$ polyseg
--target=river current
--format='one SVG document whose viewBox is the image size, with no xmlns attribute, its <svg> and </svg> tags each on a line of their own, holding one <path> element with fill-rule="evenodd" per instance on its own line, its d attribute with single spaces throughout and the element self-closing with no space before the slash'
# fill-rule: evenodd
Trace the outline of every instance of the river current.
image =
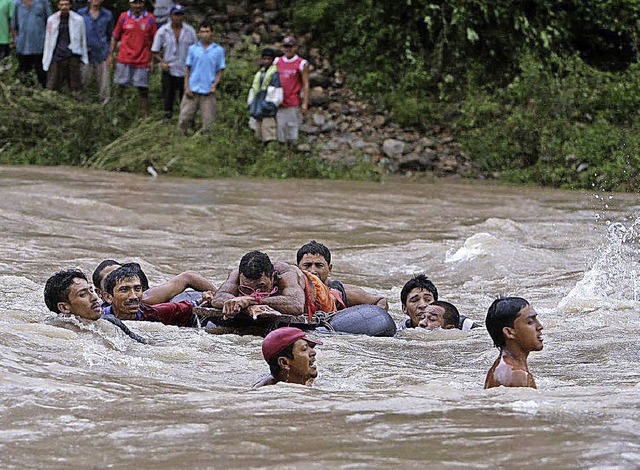
<svg viewBox="0 0 640 470">
<path fill-rule="evenodd" d="M 640 201 L 636 195 L 559 191 L 450 180 L 359 182 L 171 179 L 63 168 L 0 167 L 0 468 L 222 468 L 640 468 L 640 287 L 639 283 Z M 527 297 L 544 323 L 545 350 L 530 355 L 529 363 L 539 389 L 483 389 L 485 375 L 497 354 L 484 327 L 469 332 L 406 330 L 391 338 L 323 334 L 317 358 L 320 375 L 313 387 L 281 384 L 252 391 L 251 385 L 269 371 L 260 351 L 260 337 L 212 334 L 202 330 L 128 321 L 131 330 L 155 340 L 155 345 L 137 344 L 107 322 L 52 321 L 41 296 L 45 280 L 59 268 L 78 267 L 90 275 L 102 258 L 140 262 L 153 286 L 186 269 L 199 271 L 219 286 L 244 253 L 258 248 L 275 260 L 294 262 L 297 248 L 313 238 L 332 249 L 334 277 L 387 295 L 394 320 L 403 321 L 399 296 L 403 284 L 415 273 L 426 273 L 438 287 L 441 299 L 453 302 L 466 315 L 482 322 L 493 299 L 500 294 Z"/>
</svg>

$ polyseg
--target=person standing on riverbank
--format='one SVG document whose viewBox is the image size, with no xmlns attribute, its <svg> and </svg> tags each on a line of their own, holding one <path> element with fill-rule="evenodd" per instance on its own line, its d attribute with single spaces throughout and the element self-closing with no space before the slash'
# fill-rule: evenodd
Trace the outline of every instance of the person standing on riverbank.
<svg viewBox="0 0 640 470">
<path fill-rule="evenodd" d="M 14 27 L 16 37 L 15 41 L 16 53 L 18 61 L 18 72 L 22 74 L 28 74 L 32 69 L 36 74 L 38 81 L 42 87 L 46 87 L 47 75 L 43 68 L 43 54 L 46 30 L 47 19 L 53 13 L 48 0 L 16 0 L 15 6 Z"/>
<path fill-rule="evenodd" d="M 88 63 L 85 67 L 83 74 L 83 86 L 86 87 L 95 79 L 98 85 L 99 91 L 99 98 L 102 104 L 107 104 L 110 98 L 110 79 L 106 61 L 109 51 L 110 40 L 113 32 L 113 15 L 111 11 L 101 6 L 104 0 L 90 0 L 90 4 L 78 10 L 78 13 L 84 18 L 86 30 L 88 54 Z"/>
<path fill-rule="evenodd" d="M 486 389 L 500 386 L 513 387 L 526 387 L 537 388 L 533 375 L 529 371 L 527 359 L 530 352 L 543 350 L 542 334 L 543 326 L 537 317 L 536 311 L 532 308 L 527 300 L 517 297 L 508 297 L 495 300 L 487 311 L 486 326 L 495 346 L 500 350 L 499 356 L 491 367 L 487 374 L 484 387 Z"/>
<path fill-rule="evenodd" d="M 184 7 L 176 5 L 171 8 L 170 21 L 161 27 L 155 37 L 151 49 L 160 65 L 162 70 L 162 92 L 165 116 L 168 119 L 172 117 L 176 93 L 180 103 L 182 99 L 184 88 L 186 61 L 189 47 L 197 42 L 196 30 L 190 25 L 184 22 Z"/>
<path fill-rule="evenodd" d="M 190 46 L 188 50 L 184 83 L 184 94 L 182 99 L 179 120 L 179 126 L 183 133 L 187 133 L 189 129 L 193 127 L 196 114 L 200 111 L 202 118 L 202 132 L 208 132 L 213 124 L 216 112 L 216 92 L 226 66 L 224 49 L 219 45 L 213 42 L 213 25 L 206 21 L 201 24 L 199 31 L 200 41 Z"/>
<path fill-rule="evenodd" d="M 88 64 L 88 57 L 85 20 L 81 15 L 71 10 L 71 0 L 59 0 L 58 5 L 59 11 L 51 15 L 47 21 L 43 58 L 43 69 L 48 72 L 47 79 L 47 88 L 51 90 L 60 91 L 65 81 L 70 90 L 75 93 L 79 92 L 82 86 L 81 64 Z"/>
<path fill-rule="evenodd" d="M 0 0 L 0 61 L 10 54 L 10 49 L 14 43 L 13 38 L 15 34 L 14 30 L 13 21 L 15 9 L 14 0 Z"/>
<path fill-rule="evenodd" d="M 308 109 L 310 89 L 309 82 L 309 65 L 307 61 L 297 55 L 298 45 L 294 36 L 286 36 L 283 41 L 284 56 L 276 58 L 274 62 L 278 71 L 283 90 L 283 101 L 277 114 L 278 141 L 291 144 L 297 141 L 302 118 L 301 113 L 305 115 Z"/>
<path fill-rule="evenodd" d="M 276 122 L 275 118 L 279 107 L 283 100 L 283 90 L 280 81 L 277 66 L 273 64 L 276 54 L 275 50 L 268 48 L 264 48 L 261 54 L 261 68 L 255 74 L 249 93 L 247 102 L 249 106 L 249 112 L 252 120 L 249 125 L 253 124 L 256 137 L 263 142 L 275 141 L 277 136 Z"/>
<path fill-rule="evenodd" d="M 263 357 L 269 366 L 271 374 L 252 386 L 256 388 L 268 385 L 274 385 L 279 382 L 293 383 L 303 385 L 311 385 L 319 373 L 315 364 L 316 351 L 314 346 L 324 344 L 318 340 L 306 336 L 305 332 L 297 328 L 291 327 L 283 327 L 270 332 L 263 341 L 262 346 Z"/>
<path fill-rule="evenodd" d="M 106 61 L 107 67 L 111 68 L 113 61 L 113 54 L 117 46 L 119 45 L 114 76 L 114 82 L 122 87 L 135 87 L 138 91 L 142 115 L 147 117 L 149 110 L 148 96 L 149 82 L 149 76 L 153 71 L 154 64 L 151 49 L 153 39 L 157 31 L 157 26 L 154 16 L 145 10 L 143 0 L 129 0 L 130 10 L 121 13 L 116 24 L 111 40 L 109 52 Z"/>
</svg>

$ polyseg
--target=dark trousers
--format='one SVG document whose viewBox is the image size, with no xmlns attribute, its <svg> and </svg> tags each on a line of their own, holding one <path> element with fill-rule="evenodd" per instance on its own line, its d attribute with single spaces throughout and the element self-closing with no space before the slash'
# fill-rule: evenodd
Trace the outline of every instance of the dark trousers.
<svg viewBox="0 0 640 470">
<path fill-rule="evenodd" d="M 50 90 L 60 91 L 64 82 L 68 83 L 70 91 L 75 92 L 80 91 L 82 85 L 81 76 L 81 62 L 79 56 L 75 55 L 59 62 L 52 62 L 49 67 L 46 87 Z"/>
<path fill-rule="evenodd" d="M 5 57 L 9 56 L 10 52 L 10 48 L 9 44 L 0 44 L 0 60 L 4 59 Z"/>
<path fill-rule="evenodd" d="M 25 55 L 17 54 L 18 64 L 18 71 L 21 73 L 26 74 L 33 70 L 34 70 L 37 76 L 39 82 L 43 87 L 46 85 L 47 77 L 47 73 L 43 69 L 42 62 L 43 54 Z"/>
<path fill-rule="evenodd" d="M 172 117 L 176 94 L 177 91 L 179 98 L 179 103 L 182 99 L 184 87 L 184 77 L 178 77 L 172 76 L 169 72 L 163 71 L 162 74 L 162 92 L 164 103 L 165 116 L 169 118 Z"/>
</svg>

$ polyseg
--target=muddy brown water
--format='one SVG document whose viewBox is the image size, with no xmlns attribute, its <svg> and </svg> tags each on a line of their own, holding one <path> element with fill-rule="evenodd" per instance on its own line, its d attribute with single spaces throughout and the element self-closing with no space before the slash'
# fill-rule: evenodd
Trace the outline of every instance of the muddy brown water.
<svg viewBox="0 0 640 470">
<path fill-rule="evenodd" d="M 14 468 L 638 468 L 640 464 L 640 401 L 638 265 L 640 199 L 634 195 L 576 192 L 504 187 L 456 180 L 409 182 L 394 179 L 381 183 L 360 182 L 154 179 L 144 176 L 62 168 L 0 167 L 0 468 Z M 183 270 L 195 269 L 219 285 L 245 252 L 258 248 L 277 260 L 294 261 L 297 247 L 314 238 L 332 248 L 335 277 L 386 294 L 393 318 L 403 320 L 398 292 L 412 274 L 424 271 L 437 285 L 442 299 L 454 302 L 465 315 L 481 321 L 496 294 L 528 297 L 545 326 L 545 349 L 529 358 L 539 389 L 482 389 L 485 374 L 496 355 L 486 331 L 403 331 L 395 339 L 343 335 L 323 336 L 317 359 L 320 375 L 313 388 L 285 384 L 253 391 L 249 386 L 268 371 L 260 353 L 260 339 L 252 336 L 212 336 L 205 331 L 129 321 L 131 329 L 158 342 L 155 346 L 137 344 L 103 321 L 89 325 L 71 321 L 51 321 L 41 296 L 45 279 L 57 269 L 78 266 L 90 274 L 103 258 L 140 262 L 154 285 Z"/>
</svg>

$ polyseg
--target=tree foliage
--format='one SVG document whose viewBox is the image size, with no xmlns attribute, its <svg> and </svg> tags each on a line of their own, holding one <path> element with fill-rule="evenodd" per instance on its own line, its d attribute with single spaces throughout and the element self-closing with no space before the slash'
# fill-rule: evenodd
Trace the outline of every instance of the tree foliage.
<svg viewBox="0 0 640 470">
<path fill-rule="evenodd" d="M 346 73 L 355 89 L 389 111 L 402 124 L 427 128 L 435 122 L 450 127 L 472 156 L 476 170 L 486 173 L 500 172 L 511 179 L 565 187 L 593 187 L 605 189 L 637 189 L 639 139 L 635 137 L 639 126 L 640 92 L 639 42 L 640 2 L 632 0 L 298 0 L 290 2 L 291 13 L 299 29 L 311 32 L 314 43 L 321 44 Z"/>
</svg>

